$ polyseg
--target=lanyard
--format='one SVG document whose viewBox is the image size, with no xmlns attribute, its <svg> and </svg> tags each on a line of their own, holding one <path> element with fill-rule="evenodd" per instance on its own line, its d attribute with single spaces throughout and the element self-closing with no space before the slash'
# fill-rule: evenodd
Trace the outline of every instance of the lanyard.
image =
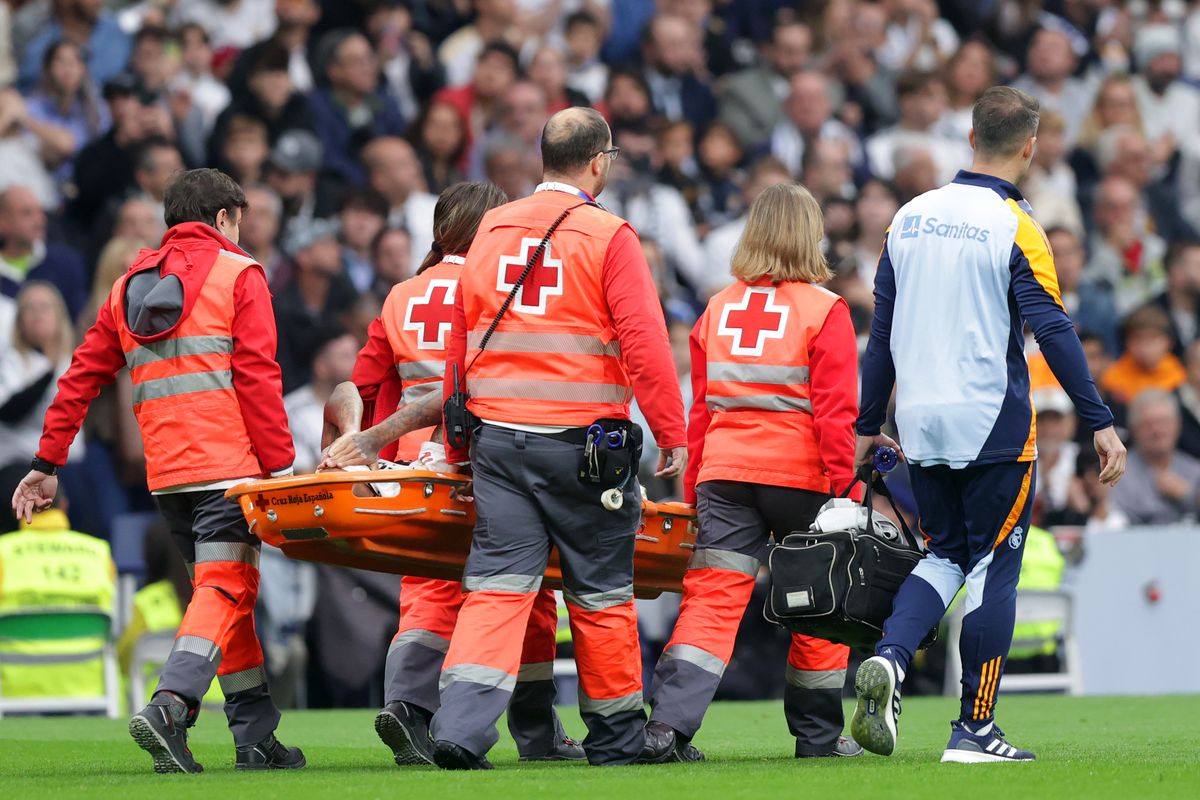
<svg viewBox="0 0 1200 800">
<path fill-rule="evenodd" d="M 559 191 L 574 195 L 588 202 L 595 202 L 595 198 L 586 192 L 568 184 L 557 182 L 543 182 L 536 187 L 534 191 L 537 192 L 551 190 Z"/>
</svg>

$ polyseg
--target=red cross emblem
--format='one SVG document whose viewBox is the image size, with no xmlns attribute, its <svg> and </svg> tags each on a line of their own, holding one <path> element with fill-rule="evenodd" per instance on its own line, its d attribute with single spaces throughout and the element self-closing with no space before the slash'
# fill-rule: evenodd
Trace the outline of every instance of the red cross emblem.
<svg viewBox="0 0 1200 800">
<path fill-rule="evenodd" d="M 740 301 L 727 304 L 722 311 L 717 335 L 732 337 L 731 354 L 745 356 L 761 356 L 767 339 L 783 339 L 790 308 L 786 305 L 774 305 L 776 287 L 748 287 Z"/>
<path fill-rule="evenodd" d="M 445 350 L 446 335 L 450 331 L 457 280 L 434 279 L 430 281 L 423 296 L 409 298 L 403 323 L 403 330 L 417 332 L 417 349 Z"/>
<path fill-rule="evenodd" d="M 553 258 L 549 241 L 539 262 L 534 265 L 514 298 L 513 309 L 527 313 L 542 315 L 546 313 L 547 297 L 563 295 L 563 272 L 561 260 Z M 510 292 L 528 263 L 531 255 L 542 240 L 533 238 L 522 238 L 520 256 L 501 256 L 497 277 L 497 290 L 506 295 Z"/>
</svg>

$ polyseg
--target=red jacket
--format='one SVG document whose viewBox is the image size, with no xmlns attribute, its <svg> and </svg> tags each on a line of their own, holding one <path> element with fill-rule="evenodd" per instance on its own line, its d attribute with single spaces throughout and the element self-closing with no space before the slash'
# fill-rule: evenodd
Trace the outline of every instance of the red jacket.
<svg viewBox="0 0 1200 800">
<path fill-rule="evenodd" d="M 243 411 L 243 420 L 263 475 L 290 469 L 294 459 L 294 448 L 283 403 L 280 367 L 275 360 L 276 333 L 270 295 L 262 268 L 245 269 L 234 286 L 235 315 L 232 330 L 234 345 L 231 361 L 233 385 Z M 58 393 L 45 416 L 44 431 L 37 455 L 54 464 L 64 464 L 70 447 L 85 417 L 90 403 L 127 363 L 112 313 L 111 300 L 101 307 L 96 320 L 73 355 L 71 366 L 58 382 Z M 184 223 L 167 230 L 159 250 L 143 250 L 129 270 L 138 270 L 151 260 L 161 260 L 161 275 L 173 274 L 191 290 L 185 294 L 195 297 L 222 249 L 251 258 L 213 228 L 201 223 Z"/>
</svg>

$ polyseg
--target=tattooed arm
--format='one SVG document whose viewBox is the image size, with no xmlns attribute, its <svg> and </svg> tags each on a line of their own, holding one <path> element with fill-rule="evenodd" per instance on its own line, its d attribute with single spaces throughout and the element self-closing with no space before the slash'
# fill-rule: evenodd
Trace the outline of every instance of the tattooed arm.
<svg viewBox="0 0 1200 800">
<path fill-rule="evenodd" d="M 442 414 L 441 394 L 435 391 L 415 402 L 407 404 L 378 424 L 363 431 L 344 434 L 329 447 L 320 468 L 325 469 L 361 465 L 373 467 L 377 463 L 379 451 L 389 443 L 412 431 L 438 424 Z"/>
<path fill-rule="evenodd" d="M 337 385 L 326 403 L 324 409 L 324 427 L 321 445 L 323 449 L 327 448 L 339 437 L 345 434 L 358 433 L 361 429 L 364 405 L 356 385 L 351 381 L 346 381 Z"/>
</svg>

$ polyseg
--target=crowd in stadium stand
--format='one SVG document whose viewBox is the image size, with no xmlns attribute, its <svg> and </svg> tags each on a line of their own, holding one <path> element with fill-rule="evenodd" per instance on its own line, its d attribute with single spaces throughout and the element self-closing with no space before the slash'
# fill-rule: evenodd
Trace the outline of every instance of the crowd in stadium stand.
<svg viewBox="0 0 1200 800">
<path fill-rule="evenodd" d="M 281 364 L 302 472 L 316 465 L 319 409 L 334 384 L 348 377 L 355 349 L 391 285 L 412 275 L 430 243 L 435 196 L 455 181 L 489 179 L 514 199 L 530 193 L 540 178 L 539 135 L 547 116 L 567 106 L 592 104 L 608 118 L 620 153 L 602 203 L 634 224 L 652 267 L 689 400 L 687 334 L 708 296 L 730 282 L 729 260 L 753 198 L 772 183 L 801 180 L 823 204 L 833 289 L 847 299 L 863 342 L 871 319 L 873 273 L 885 230 L 901 204 L 971 166 L 967 138 L 973 101 L 990 85 L 1009 82 L 1041 100 L 1042 116 L 1034 165 L 1022 186 L 1054 250 L 1064 303 L 1077 323 L 1096 379 L 1132 443 L 1128 478 L 1110 495 L 1099 483 L 1089 437 L 1029 342 L 1040 430 L 1039 521 L 1101 528 L 1195 520 L 1200 483 L 1200 2 L 1180 0 L 473 0 L 12 0 L 0 4 L 0 422 L 0 492 L 9 493 L 27 469 L 55 383 L 112 283 L 141 247 L 158 245 L 164 187 L 181 167 L 218 166 L 244 184 L 250 204 L 240 244 L 264 265 L 274 294 Z M 75 528 L 106 537 L 115 514 L 150 508 L 126 375 L 97 401 L 62 476 Z M 309 584 L 275 588 L 267 574 L 264 593 L 293 591 L 276 606 L 311 608 Z M 283 649 L 302 620 L 283 619 L 264 630 Z M 326 625 L 372 625 L 347 612 Z"/>
</svg>

